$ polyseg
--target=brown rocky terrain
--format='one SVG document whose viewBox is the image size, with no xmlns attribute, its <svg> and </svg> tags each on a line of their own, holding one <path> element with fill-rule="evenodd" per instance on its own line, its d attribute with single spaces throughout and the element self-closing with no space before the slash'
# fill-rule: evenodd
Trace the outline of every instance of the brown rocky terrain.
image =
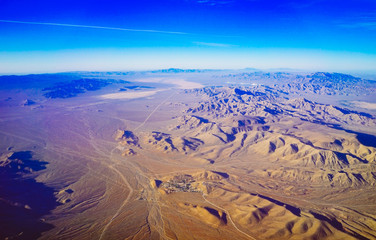
<svg viewBox="0 0 376 240">
<path fill-rule="evenodd" d="M 88 91 L 71 98 L 43 98 L 44 91 L 29 93 L 16 93 L 9 99 L 10 91 L 2 92 L 0 133 L 1 145 L 0 172 L 2 170 L 0 203 L 1 208 L 0 226 L 10 230 L 1 232 L 4 239 L 267 239 L 376 239 L 376 233 L 376 136 L 376 117 L 355 108 L 334 105 L 330 102 L 318 102 L 305 96 L 297 96 L 285 87 L 259 84 L 243 86 L 226 85 L 191 88 L 189 80 L 207 73 L 188 72 L 181 73 L 187 80 L 176 80 L 178 86 L 171 86 L 177 76 L 169 72 L 142 73 L 142 79 L 134 75 L 126 76 L 127 84 L 115 73 L 110 76 L 117 81 L 94 92 Z M 288 74 L 255 74 L 244 77 L 256 76 L 264 81 L 276 77 L 280 81 L 296 79 L 322 85 L 322 81 L 355 81 L 361 89 L 368 82 L 345 75 L 317 73 L 298 78 Z M 36 99 L 41 108 L 19 104 L 23 99 Z M 124 84 L 133 85 L 112 98 L 102 98 L 124 88 Z M 330 94 L 322 89 L 316 93 L 321 96 Z M 106 73 L 100 73 L 99 78 L 106 78 Z M 218 79 L 218 73 L 210 79 Z"/>
</svg>

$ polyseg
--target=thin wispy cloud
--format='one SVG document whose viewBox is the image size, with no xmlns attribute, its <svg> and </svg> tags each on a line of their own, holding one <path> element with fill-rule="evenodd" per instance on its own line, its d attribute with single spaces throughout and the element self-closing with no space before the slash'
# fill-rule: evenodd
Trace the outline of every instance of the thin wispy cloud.
<svg viewBox="0 0 376 240">
<path fill-rule="evenodd" d="M 97 29 L 114 30 L 119 31 L 140 32 L 154 33 L 173 34 L 180 34 L 178 35 L 190 34 L 188 33 L 183 32 L 167 31 L 159 30 L 141 29 L 121 28 L 115 27 L 98 26 L 88 25 L 68 24 L 64 23 L 59 23 L 39 22 L 20 21 L 10 20 L 1 20 L 0 18 L 0 22 L 7 23 L 25 24 L 38 25 L 58 26 L 65 27 L 86 28 Z"/>
<path fill-rule="evenodd" d="M 309 8 L 314 6 L 320 4 L 326 0 L 316 0 L 302 1 L 298 1 L 294 0 L 287 3 L 288 5 L 294 8 L 299 9 Z"/>
<path fill-rule="evenodd" d="M 376 14 L 374 14 L 370 15 L 363 16 L 357 17 L 362 20 L 375 21 L 376 21 Z"/>
<path fill-rule="evenodd" d="M 219 43 L 203 42 L 193 42 L 194 44 L 202 46 L 215 47 L 227 48 L 231 47 L 235 47 L 236 45 L 229 44 Z"/>
<path fill-rule="evenodd" d="M 231 0 L 196 0 L 194 1 L 200 4 L 204 4 L 213 6 L 218 5 L 223 5 L 228 4 L 234 2 Z"/>
<path fill-rule="evenodd" d="M 339 27 L 346 28 L 362 28 L 372 30 L 376 30 L 376 21 L 370 21 L 368 22 L 362 22 L 352 23 L 348 23 L 338 24 Z"/>
<path fill-rule="evenodd" d="M 376 30 L 376 13 L 372 13 L 366 12 L 360 16 L 356 16 L 345 19 L 341 21 L 337 21 L 335 24 L 339 27 L 343 28 L 354 29 L 358 28 L 363 29 L 372 30 Z"/>
</svg>

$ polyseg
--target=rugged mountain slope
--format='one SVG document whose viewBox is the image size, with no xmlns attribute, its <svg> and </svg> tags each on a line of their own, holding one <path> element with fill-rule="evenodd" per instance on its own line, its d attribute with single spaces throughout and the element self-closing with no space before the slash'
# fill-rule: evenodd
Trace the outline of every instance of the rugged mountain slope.
<svg viewBox="0 0 376 240">
<path fill-rule="evenodd" d="M 3 237 L 16 237 L 23 232 L 33 237 L 67 239 L 271 239 L 376 239 L 376 192 L 376 175 L 375 116 L 310 100 L 309 94 L 293 97 L 289 91 L 305 92 L 327 95 L 349 90 L 355 83 L 364 88 L 366 82 L 346 75 L 319 73 L 299 76 L 285 73 L 256 73 L 248 81 L 249 74 L 237 87 L 211 87 L 182 91 L 170 86 L 149 85 L 147 81 L 153 81 L 148 72 L 132 76 L 132 80 L 142 76 L 142 84 L 113 84 L 101 90 L 100 94 L 116 91 L 131 93 L 146 87 L 155 87 L 155 93 L 144 98 L 108 100 L 97 97 L 95 92 L 75 98 L 45 100 L 41 86 L 37 97 L 26 94 L 12 100 L 4 97 L 0 132 L 2 151 L 0 162 L 1 179 L 0 190 L 1 226 L 6 226 L 7 233 L 0 232 Z M 187 72 L 173 69 L 159 72 L 156 81 L 172 83 Z M 73 78 L 69 81 L 88 77 L 92 79 L 122 78 L 128 74 L 116 73 L 87 73 L 86 77 Z M 39 104 L 43 100 L 44 108 L 20 105 L 24 99 L 34 99 Z M 91 89 L 89 81 L 77 87 L 78 91 Z M 73 85 L 60 86 L 62 91 L 77 88 Z M 240 86 L 247 81 L 256 84 L 249 87 Z M 39 156 L 50 164 L 34 161 Z M 336 81 L 347 86 L 327 85 Z M 204 77 L 192 72 L 191 78 Z M 173 78 L 163 79 L 171 71 Z M 3 210 L 14 210 L 18 215 L 12 214 Z M 48 183 L 49 188 L 38 181 Z M 261 81 L 270 82 L 261 86 Z M 280 84 L 286 84 L 281 90 Z"/>
<path fill-rule="evenodd" d="M 226 79 L 234 82 L 241 81 L 249 82 L 255 84 L 262 84 L 274 87 L 289 93 L 308 93 L 322 95 L 344 95 L 357 96 L 374 94 L 376 91 L 376 82 L 355 77 L 347 74 L 337 73 L 319 72 L 308 74 L 299 74 L 284 72 L 276 72 L 272 73 L 264 72 L 253 72 L 249 73 L 246 73 L 223 75 L 217 77 L 221 79 Z"/>
</svg>

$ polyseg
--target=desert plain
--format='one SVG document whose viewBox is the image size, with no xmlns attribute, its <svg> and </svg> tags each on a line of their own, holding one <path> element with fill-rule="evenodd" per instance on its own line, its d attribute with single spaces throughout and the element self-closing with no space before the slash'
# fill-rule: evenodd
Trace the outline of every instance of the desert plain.
<svg viewBox="0 0 376 240">
<path fill-rule="evenodd" d="M 81 72 L 17 76 L 1 76 L 0 109 L 0 239 L 376 239 L 376 82 L 338 73 L 300 73 L 283 72 L 191 70 L 170 69 L 159 71 L 135 72 Z"/>
</svg>

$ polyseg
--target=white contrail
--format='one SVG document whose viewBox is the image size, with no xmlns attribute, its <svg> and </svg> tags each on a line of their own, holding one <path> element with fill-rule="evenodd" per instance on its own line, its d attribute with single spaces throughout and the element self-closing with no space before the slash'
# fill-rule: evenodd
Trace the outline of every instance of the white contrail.
<svg viewBox="0 0 376 240">
<path fill-rule="evenodd" d="M 134 29 L 123 28 L 111 27 L 98 26 L 72 24 L 58 23 L 36 22 L 23 21 L 5 20 L 1 20 L 0 18 L 0 22 L 9 23 L 29 24 L 40 25 L 60 26 L 67 27 L 87 28 L 100 29 L 114 30 L 123 31 L 142 32 L 156 33 L 173 34 L 187 34 L 189 33 L 181 32 L 166 31 L 156 30 Z"/>
</svg>

